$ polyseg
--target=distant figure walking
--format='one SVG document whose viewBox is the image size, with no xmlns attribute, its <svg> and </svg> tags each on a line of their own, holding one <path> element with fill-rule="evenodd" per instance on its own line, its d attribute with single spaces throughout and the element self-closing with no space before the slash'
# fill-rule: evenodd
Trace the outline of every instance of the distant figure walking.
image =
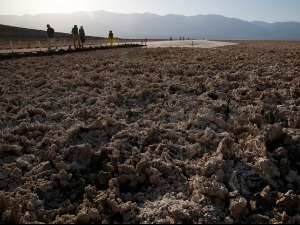
<svg viewBox="0 0 300 225">
<path fill-rule="evenodd" d="M 85 32 L 83 26 L 81 26 L 79 30 L 79 33 L 81 44 L 82 49 L 85 42 Z"/>
<path fill-rule="evenodd" d="M 76 49 L 78 45 L 79 48 L 80 46 L 80 44 L 79 33 L 77 25 L 74 25 L 74 26 L 71 31 L 73 38 L 73 42 L 75 50 Z M 76 44 L 77 41 L 77 46 Z"/>
<path fill-rule="evenodd" d="M 114 45 L 113 44 L 113 40 L 114 36 L 113 37 L 113 33 L 110 29 L 108 37 L 110 46 Z"/>
<path fill-rule="evenodd" d="M 52 43 L 53 45 L 55 42 L 55 32 L 53 28 L 48 24 L 46 25 L 47 29 L 47 33 L 46 37 L 47 35 L 48 45 L 48 50 L 51 50 Z"/>
</svg>

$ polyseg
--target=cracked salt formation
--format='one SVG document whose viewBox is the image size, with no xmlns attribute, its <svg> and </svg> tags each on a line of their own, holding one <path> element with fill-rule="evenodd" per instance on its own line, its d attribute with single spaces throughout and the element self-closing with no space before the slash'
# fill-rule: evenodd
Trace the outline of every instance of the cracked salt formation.
<svg viewBox="0 0 300 225">
<path fill-rule="evenodd" d="M 161 48 L 117 49 L 75 53 L 69 55 L 36 57 L 0 61 L 0 210 L 2 223 L 192 223 L 299 223 L 300 185 L 299 166 L 300 132 L 300 53 L 299 42 L 255 41 L 234 41 L 239 44 L 210 49 L 194 48 Z"/>
</svg>

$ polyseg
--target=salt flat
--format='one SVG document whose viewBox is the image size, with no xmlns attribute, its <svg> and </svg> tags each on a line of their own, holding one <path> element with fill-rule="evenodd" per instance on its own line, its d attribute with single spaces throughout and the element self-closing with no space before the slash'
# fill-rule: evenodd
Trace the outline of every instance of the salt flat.
<svg viewBox="0 0 300 225">
<path fill-rule="evenodd" d="M 189 47 L 206 48 L 223 47 L 221 46 L 234 45 L 238 43 L 226 42 L 219 41 L 201 40 L 171 40 L 167 40 L 165 41 L 148 41 L 146 44 L 148 45 L 144 47 L 147 48 L 166 47 Z"/>
</svg>

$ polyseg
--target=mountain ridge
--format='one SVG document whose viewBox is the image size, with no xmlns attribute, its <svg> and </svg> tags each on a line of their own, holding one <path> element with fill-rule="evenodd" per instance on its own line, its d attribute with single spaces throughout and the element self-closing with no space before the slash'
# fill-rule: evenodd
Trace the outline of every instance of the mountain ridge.
<svg viewBox="0 0 300 225">
<path fill-rule="evenodd" d="M 171 37 L 176 40 L 182 37 L 193 39 L 238 39 L 261 40 L 300 40 L 300 23 L 292 21 L 290 22 L 281 22 L 269 23 L 262 21 L 256 21 L 250 22 L 235 18 L 212 14 L 204 15 L 187 16 L 175 14 L 168 14 L 163 16 L 151 13 L 133 13 L 129 14 L 109 12 L 104 10 L 88 12 L 82 11 L 68 14 L 60 13 L 16 16 L 12 15 L 0 15 L 1 24 L 18 27 L 41 30 L 46 30 L 46 24 L 50 24 L 57 32 L 69 33 L 75 23 L 79 26 L 83 25 L 87 34 L 91 36 L 100 37 L 107 37 L 109 30 L 113 30 L 116 37 L 125 38 L 140 38 L 163 39 L 167 39 Z"/>
</svg>

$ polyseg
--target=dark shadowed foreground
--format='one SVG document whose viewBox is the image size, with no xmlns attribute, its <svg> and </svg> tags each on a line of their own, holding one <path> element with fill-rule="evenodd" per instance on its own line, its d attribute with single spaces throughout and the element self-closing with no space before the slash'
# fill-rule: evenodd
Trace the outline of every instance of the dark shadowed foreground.
<svg viewBox="0 0 300 225">
<path fill-rule="evenodd" d="M 150 48 L 116 49 L 75 53 L 58 56 L 33 57 L 0 61 L 0 209 L 1 223 L 220 223 L 300 223 L 300 162 L 300 42 L 268 42 L 240 41 L 238 45 L 210 49 L 194 48 Z"/>
</svg>

